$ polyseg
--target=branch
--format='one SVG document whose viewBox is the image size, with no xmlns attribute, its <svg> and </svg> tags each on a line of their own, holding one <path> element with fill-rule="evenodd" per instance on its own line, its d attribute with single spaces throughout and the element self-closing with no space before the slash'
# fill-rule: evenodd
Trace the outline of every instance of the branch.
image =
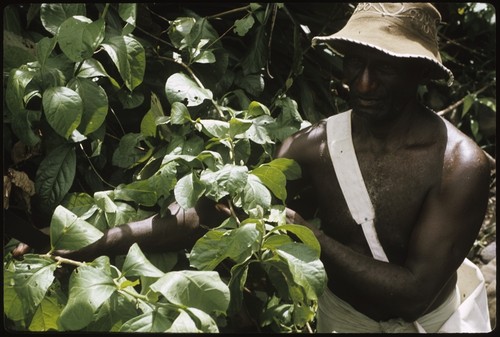
<svg viewBox="0 0 500 337">
<path fill-rule="evenodd" d="M 458 107 L 462 104 L 463 104 L 465 100 L 469 95 L 467 95 L 458 101 L 454 103 L 446 108 L 436 113 L 440 116 L 443 116 L 449 113 Z M 489 88 L 489 87 L 493 86 L 493 83 L 490 83 L 473 93 L 473 95 L 477 95 Z"/>
</svg>

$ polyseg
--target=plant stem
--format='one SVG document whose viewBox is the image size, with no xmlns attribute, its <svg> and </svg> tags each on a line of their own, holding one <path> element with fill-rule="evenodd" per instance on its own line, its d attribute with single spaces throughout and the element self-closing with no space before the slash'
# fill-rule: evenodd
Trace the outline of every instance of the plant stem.
<svg viewBox="0 0 500 337">
<path fill-rule="evenodd" d="M 250 4 L 245 6 L 241 7 L 230 10 L 216 14 L 209 16 L 206 17 L 207 20 L 217 18 L 221 16 L 222 16 L 238 12 L 243 11 L 245 11 L 251 8 Z"/>
<path fill-rule="evenodd" d="M 90 165 L 92 169 L 99 179 L 105 184 L 114 189 L 116 186 L 111 185 L 111 184 L 104 180 L 104 178 L 100 175 L 98 171 L 94 166 L 92 162 L 84 149 L 82 144 L 80 142 L 80 147 Z"/>
</svg>

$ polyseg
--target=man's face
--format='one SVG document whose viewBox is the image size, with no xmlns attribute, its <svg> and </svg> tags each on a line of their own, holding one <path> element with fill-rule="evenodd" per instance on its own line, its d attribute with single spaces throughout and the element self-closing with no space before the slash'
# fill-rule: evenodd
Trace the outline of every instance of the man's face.
<svg viewBox="0 0 500 337">
<path fill-rule="evenodd" d="M 354 45 L 346 54 L 344 60 L 344 78 L 350 89 L 350 103 L 355 113 L 372 121 L 383 121 L 397 116 L 409 101 L 416 97 L 416 91 L 424 69 L 418 67 L 418 63 L 408 59 L 393 57 L 372 48 Z"/>
</svg>

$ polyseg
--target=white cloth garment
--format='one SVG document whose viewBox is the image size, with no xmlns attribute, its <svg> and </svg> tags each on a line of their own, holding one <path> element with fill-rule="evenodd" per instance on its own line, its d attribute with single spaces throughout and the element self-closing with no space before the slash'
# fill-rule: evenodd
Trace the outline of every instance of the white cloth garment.
<svg viewBox="0 0 500 337">
<path fill-rule="evenodd" d="M 359 312 L 336 296 L 327 289 L 318 302 L 318 317 L 317 332 L 324 332 L 466 332 L 491 332 L 484 279 L 478 267 L 466 259 L 458 270 L 457 291 L 451 294 L 445 302 L 433 311 L 421 317 L 416 322 L 406 322 L 401 319 L 395 319 L 385 322 L 376 322 Z M 353 218 L 362 228 L 374 258 L 378 260 L 388 262 L 387 257 L 378 239 L 374 224 L 375 215 L 374 210 L 360 171 L 351 136 L 351 110 L 328 118 L 327 124 L 327 135 L 328 147 L 339 183 Z"/>
</svg>

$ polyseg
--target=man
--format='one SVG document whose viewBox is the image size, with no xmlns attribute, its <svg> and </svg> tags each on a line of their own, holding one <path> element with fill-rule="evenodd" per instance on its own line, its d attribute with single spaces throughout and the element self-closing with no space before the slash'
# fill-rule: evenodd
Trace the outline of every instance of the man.
<svg viewBox="0 0 500 337">
<path fill-rule="evenodd" d="M 311 184 L 310 195 L 289 206 L 300 213 L 310 202 L 318 204 L 321 230 L 312 228 L 321 245 L 323 262 L 329 279 L 328 288 L 319 303 L 318 332 L 384 332 L 389 331 L 420 332 L 437 332 L 459 306 L 460 300 L 457 290 L 457 270 L 469 251 L 479 231 L 485 212 L 488 196 L 489 169 L 488 160 L 478 146 L 453 126 L 417 101 L 417 86 L 429 78 L 452 79 L 451 72 L 442 65 L 437 46 L 436 24 L 440 19 L 440 13 L 427 3 L 361 3 L 357 8 L 345 27 L 335 35 L 313 38 L 313 43 L 323 42 L 344 55 L 344 81 L 349 88 L 352 111 L 344 124 L 328 126 L 340 122 L 338 117 L 333 124 L 323 121 L 294 135 L 283 143 L 278 155 L 296 160 L 303 169 L 304 181 Z M 373 223 L 374 238 L 366 240 L 363 226 L 356 225 L 353 212 L 361 201 L 356 198 L 367 201 L 361 212 L 373 205 L 374 217 L 359 220 Z M 352 163 L 345 164 L 340 154 L 349 149 L 328 136 L 349 127 L 353 128 L 347 138 L 352 141 L 355 153 Z M 382 254 L 386 260 L 372 258 L 376 252 L 368 244 L 374 240 L 380 242 Z M 459 332 L 468 330 L 457 322 L 448 324 L 447 330 Z M 368 196 L 349 196 L 349 189 L 358 187 Z M 308 224 L 298 214 L 290 222 Z M 487 319 L 478 331 L 490 330 Z M 361 174 L 357 176 L 348 170 L 356 169 L 356 160 Z M 338 153 L 334 153 L 331 146 L 340 146 Z"/>
<path fill-rule="evenodd" d="M 426 3 L 380 4 L 359 4 L 345 27 L 334 35 L 314 38 L 313 43 L 323 42 L 344 55 L 344 82 L 349 88 L 352 111 L 320 122 L 286 139 L 278 151 L 277 156 L 294 159 L 301 165 L 303 172 L 302 180 L 290 183 L 288 221 L 310 227 L 321 244 L 323 261 L 328 277 L 328 287 L 319 302 L 318 332 L 387 332 L 485 331 L 489 329 L 488 315 L 473 328 L 464 328 L 460 320 L 447 323 L 460 305 L 457 272 L 476 238 L 484 216 L 489 192 L 489 163 L 481 149 L 457 129 L 417 101 L 417 87 L 430 78 L 452 80 L 452 73 L 442 65 L 437 46 L 436 25 L 441 17 L 435 8 Z M 172 215 L 164 218 L 155 217 L 111 229 L 97 242 L 76 252 L 58 252 L 63 256 L 89 260 L 104 254 L 124 254 L 134 241 L 150 249 L 177 249 L 191 245 L 204 233 L 199 224 L 209 226 L 218 224 L 220 215 L 210 202 L 203 202 L 197 208 L 185 211 L 175 205 L 171 206 Z M 305 220 L 313 217 L 316 207 L 322 224 L 320 230 Z M 350 192 L 359 188 L 360 195 L 352 197 Z M 347 142 L 338 141 L 337 135 L 342 133 Z M 356 208 L 363 219 L 357 221 Z M 165 243 L 177 243 L 175 247 Z"/>
</svg>

